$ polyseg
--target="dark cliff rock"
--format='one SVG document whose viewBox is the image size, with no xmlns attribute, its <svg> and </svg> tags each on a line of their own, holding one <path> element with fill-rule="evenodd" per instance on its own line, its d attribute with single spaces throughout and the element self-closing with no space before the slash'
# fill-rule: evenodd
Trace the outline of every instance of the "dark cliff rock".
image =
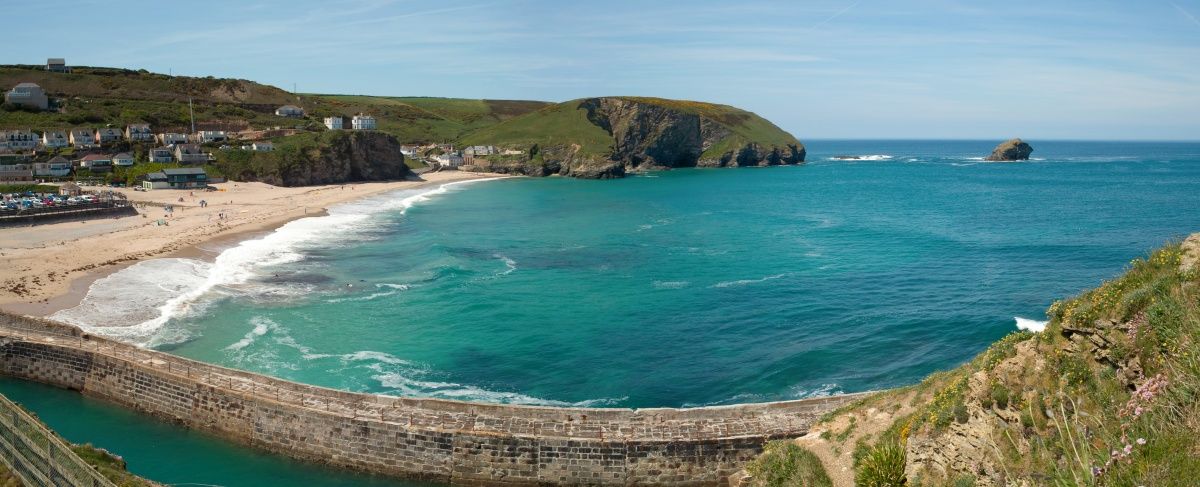
<svg viewBox="0 0 1200 487">
<path fill-rule="evenodd" d="M 289 141 L 286 145 L 281 144 L 275 152 L 243 154 L 236 151 L 219 158 L 216 164 L 224 174 L 236 180 L 259 181 L 281 186 L 297 186 L 405 179 L 411 173 L 400 150 L 401 144 L 394 136 L 379 132 L 361 132 L 333 131 L 314 135 L 308 138 Z"/>
<path fill-rule="evenodd" d="M 984 160 L 991 161 L 1009 161 L 1028 160 L 1033 148 L 1019 138 L 1015 138 L 1002 143 L 995 148 L 991 154 Z"/>
<path fill-rule="evenodd" d="M 600 97 L 569 102 L 570 106 L 533 115 L 528 128 L 509 129 L 504 135 L 537 127 L 572 125 L 571 130 L 563 130 L 564 135 L 552 135 L 545 143 L 533 145 L 522 157 L 492 157 L 477 162 L 473 169 L 534 176 L 559 175 L 583 178 L 617 178 L 631 172 L 687 167 L 720 167 L 763 166 L 804 163 L 806 152 L 804 146 L 795 138 L 754 114 L 726 106 L 669 100 L 611 97 Z M 606 147 L 580 140 L 572 140 L 572 135 L 586 132 L 592 129 L 591 136 L 611 144 Z M 494 143 L 508 147 L 502 135 L 484 136 L 472 140 L 481 143 Z M 565 115 L 577 111 L 583 112 L 583 116 L 575 118 Z"/>
</svg>

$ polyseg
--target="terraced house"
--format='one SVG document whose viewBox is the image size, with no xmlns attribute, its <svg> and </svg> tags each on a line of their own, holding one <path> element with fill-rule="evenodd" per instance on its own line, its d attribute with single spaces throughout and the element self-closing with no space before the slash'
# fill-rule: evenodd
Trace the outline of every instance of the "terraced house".
<svg viewBox="0 0 1200 487">
<path fill-rule="evenodd" d="M 94 131 L 92 129 L 80 128 L 74 128 L 69 131 L 69 141 L 71 145 L 77 149 L 91 149 L 99 147 Z"/>
<path fill-rule="evenodd" d="M 41 140 L 42 146 L 47 149 L 56 149 L 68 147 L 70 143 L 66 132 L 60 131 L 45 131 L 42 135 Z"/>
<path fill-rule="evenodd" d="M 39 144 L 39 139 L 32 131 L 26 130 L 9 130 L 0 132 L 0 145 L 14 151 L 30 151 L 36 148 Z"/>
<path fill-rule="evenodd" d="M 125 130 L 125 138 L 130 141 L 135 142 L 155 141 L 155 137 L 152 132 L 149 124 L 129 124 Z"/>
</svg>

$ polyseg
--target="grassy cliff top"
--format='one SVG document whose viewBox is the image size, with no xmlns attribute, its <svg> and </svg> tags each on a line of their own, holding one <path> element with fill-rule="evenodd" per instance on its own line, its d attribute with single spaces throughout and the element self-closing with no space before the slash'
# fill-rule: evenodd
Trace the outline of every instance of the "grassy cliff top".
<svg viewBox="0 0 1200 487">
<path fill-rule="evenodd" d="M 5 110 L 0 119 L 0 129 L 64 129 L 75 126 L 125 125 L 132 123 L 151 123 L 155 130 L 183 130 L 191 125 L 187 100 L 193 100 L 197 125 L 234 129 L 305 125 L 316 126 L 327 116 L 351 116 L 360 112 L 376 115 L 380 129 L 407 142 L 453 142 L 464 134 L 548 106 L 548 102 L 410 97 L 387 97 L 317 94 L 293 94 L 276 87 L 246 80 L 171 76 L 139 70 L 108 68 L 73 67 L 73 73 L 53 73 L 36 66 L 0 66 L 0 89 L 6 90 L 22 82 L 33 82 L 42 87 L 62 110 L 49 112 L 33 112 L 22 110 Z M 305 119 L 291 119 L 275 116 L 274 109 L 285 104 L 299 105 L 307 111 Z"/>
<path fill-rule="evenodd" d="M 769 121 L 751 112 L 730 106 L 703 102 L 646 97 L 621 96 L 579 99 L 556 104 L 468 134 L 461 140 L 465 143 L 525 147 L 535 144 L 548 145 L 575 144 L 581 145 L 584 153 L 603 154 L 612 150 L 613 136 L 589 119 L 585 105 L 590 101 L 601 99 L 619 100 L 631 103 L 654 106 L 711 120 L 727 128 L 732 134 L 712 147 L 709 152 L 718 150 L 722 152 L 751 142 L 778 147 L 801 144 L 796 138 Z"/>
</svg>

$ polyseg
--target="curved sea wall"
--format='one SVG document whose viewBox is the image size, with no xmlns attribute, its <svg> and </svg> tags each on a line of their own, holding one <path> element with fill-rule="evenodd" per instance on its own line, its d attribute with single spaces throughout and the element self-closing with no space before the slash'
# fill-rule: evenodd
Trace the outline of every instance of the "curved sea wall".
<svg viewBox="0 0 1200 487">
<path fill-rule="evenodd" d="M 468 485 L 718 485 L 757 455 L 768 440 L 804 435 L 821 414 L 859 397 L 854 395 L 782 402 L 684 409 L 602 409 L 517 406 L 360 394 L 306 385 L 202 363 L 93 336 L 65 324 L 0 312 L 0 373 L 75 390 L 193 428 L 213 432 L 244 444 L 301 459 L 382 474 Z"/>
</svg>

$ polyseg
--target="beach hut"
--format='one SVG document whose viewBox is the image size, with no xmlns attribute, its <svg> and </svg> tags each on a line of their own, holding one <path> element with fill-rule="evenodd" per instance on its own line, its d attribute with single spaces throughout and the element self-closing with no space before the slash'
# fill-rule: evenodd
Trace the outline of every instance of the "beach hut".
<svg viewBox="0 0 1200 487">
<path fill-rule="evenodd" d="M 76 183 L 72 182 L 68 182 L 60 186 L 59 190 L 59 194 L 63 196 L 77 196 L 82 194 L 82 190 Z"/>
</svg>

